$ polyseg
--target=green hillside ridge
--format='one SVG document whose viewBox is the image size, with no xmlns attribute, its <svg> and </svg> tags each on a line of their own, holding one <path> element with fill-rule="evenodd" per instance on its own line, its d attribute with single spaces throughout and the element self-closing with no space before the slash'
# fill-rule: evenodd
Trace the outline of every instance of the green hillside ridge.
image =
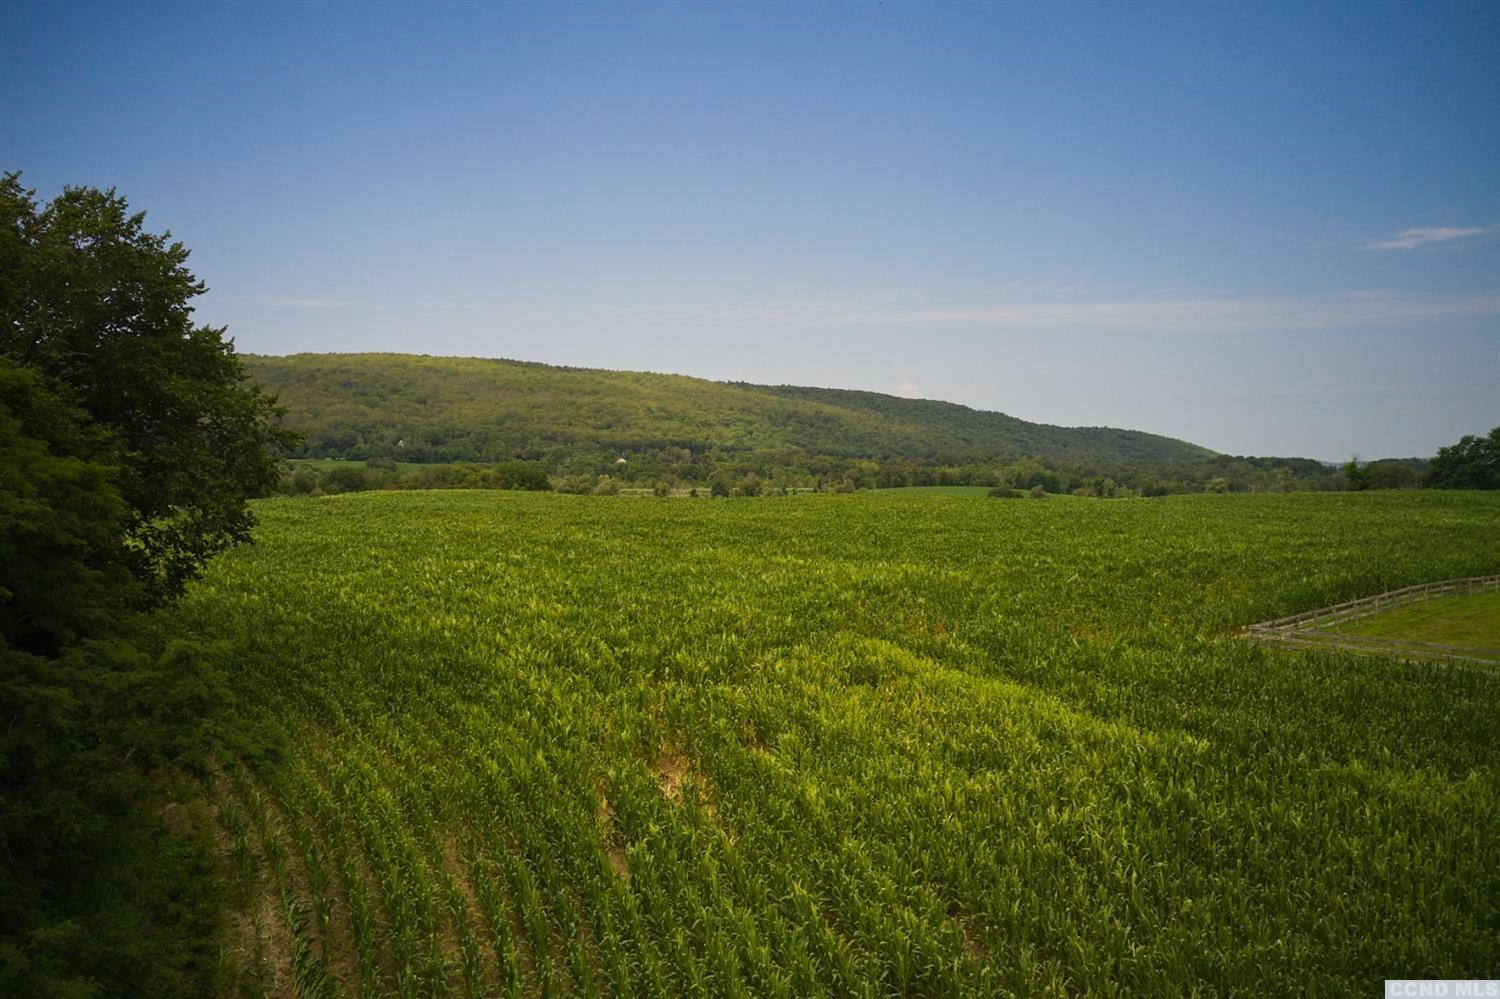
<svg viewBox="0 0 1500 999">
<path fill-rule="evenodd" d="M 669 453 L 677 463 L 721 462 L 755 454 L 961 465 L 1010 460 L 1035 455 L 1075 461 L 1201 461 L 1216 456 L 1206 448 L 1159 435 L 1112 428 L 1068 428 L 1035 423 L 946 402 L 905 399 L 872 392 L 719 382 L 679 375 L 564 367 L 521 361 L 370 353 L 243 357 L 249 375 L 280 396 L 288 425 L 306 435 L 301 456 L 362 459 L 386 457 L 410 461 L 492 461 L 513 458 L 539 460 L 558 470 L 590 468 L 604 457 Z"/>
</svg>

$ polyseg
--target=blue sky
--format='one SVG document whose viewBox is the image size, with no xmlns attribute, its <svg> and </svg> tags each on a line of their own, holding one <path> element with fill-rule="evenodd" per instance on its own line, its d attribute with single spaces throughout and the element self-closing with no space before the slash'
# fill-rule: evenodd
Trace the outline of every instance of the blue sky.
<svg viewBox="0 0 1500 999">
<path fill-rule="evenodd" d="M 867 388 L 950 400 L 1044 422 L 1146 428 L 1230 452 L 1321 457 L 1417 455 L 1500 423 L 1500 5 L 1333 3 L 305 4 L 91 4 L 0 0 L 0 169 L 18 169 L 44 199 L 68 184 L 113 186 L 193 249 L 192 267 L 211 286 L 198 311 L 249 352 L 385 350 L 502 357 L 753 381 Z"/>
</svg>

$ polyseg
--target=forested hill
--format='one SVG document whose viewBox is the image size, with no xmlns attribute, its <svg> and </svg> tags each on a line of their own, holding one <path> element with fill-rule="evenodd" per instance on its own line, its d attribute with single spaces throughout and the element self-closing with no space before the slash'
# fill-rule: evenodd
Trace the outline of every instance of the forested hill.
<svg viewBox="0 0 1500 999">
<path fill-rule="evenodd" d="M 517 361 L 388 354 L 301 354 L 282 357 L 244 355 L 249 374 L 280 397 L 289 427 L 305 433 L 302 456 L 362 459 L 385 457 L 418 462 L 534 459 L 556 469 L 577 468 L 620 456 L 673 454 L 678 461 L 732 461 L 755 455 L 793 455 L 959 465 L 1041 456 L 1074 461 L 1192 461 L 1211 457 L 1214 452 L 1179 440 L 1130 430 L 1049 426 L 944 402 L 905 399 L 869 392 L 716 382 L 677 375 L 560 367 Z"/>
</svg>

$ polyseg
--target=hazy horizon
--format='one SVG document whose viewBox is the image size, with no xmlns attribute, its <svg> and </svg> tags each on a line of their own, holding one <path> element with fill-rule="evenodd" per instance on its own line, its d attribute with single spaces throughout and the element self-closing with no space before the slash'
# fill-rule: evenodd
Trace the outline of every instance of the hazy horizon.
<svg viewBox="0 0 1500 999">
<path fill-rule="evenodd" d="M 190 266 L 210 287 L 197 312 L 249 353 L 382 351 L 507 358 L 581 367 L 660 371 L 724 381 L 861 389 L 953 402 L 1040 423 L 1147 430 L 1229 453 L 1320 458 L 1422 457 L 1500 420 L 1500 6 L 1345 3 L 1204 5 L 619 4 L 380 7 L 274 4 L 246 8 L 10 2 L 0 7 L 11 58 L 0 64 L 0 166 L 49 199 L 67 183 L 115 188 L 193 251 Z"/>
</svg>

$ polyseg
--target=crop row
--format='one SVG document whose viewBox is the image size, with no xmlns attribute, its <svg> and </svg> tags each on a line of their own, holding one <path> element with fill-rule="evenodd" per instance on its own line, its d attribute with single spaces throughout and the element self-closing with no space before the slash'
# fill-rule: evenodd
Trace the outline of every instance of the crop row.
<svg viewBox="0 0 1500 999">
<path fill-rule="evenodd" d="M 176 612 L 171 626 L 233 641 L 241 654 L 234 682 L 243 711 L 284 727 L 293 750 L 281 764 L 224 762 L 220 811 L 271 890 L 286 971 L 263 977 L 268 988 L 305 994 L 652 995 L 1129 994 L 1366 986 L 1381 978 L 1481 975 L 1500 958 L 1500 815 L 1493 677 L 1254 647 L 1232 635 L 1243 624 L 1415 582 L 1500 569 L 1500 503 L 1481 495 L 1183 497 L 1158 501 L 998 504 L 967 496 L 861 495 L 692 504 L 554 495 L 403 493 L 264 503 L 257 545 L 223 558 Z"/>
</svg>

